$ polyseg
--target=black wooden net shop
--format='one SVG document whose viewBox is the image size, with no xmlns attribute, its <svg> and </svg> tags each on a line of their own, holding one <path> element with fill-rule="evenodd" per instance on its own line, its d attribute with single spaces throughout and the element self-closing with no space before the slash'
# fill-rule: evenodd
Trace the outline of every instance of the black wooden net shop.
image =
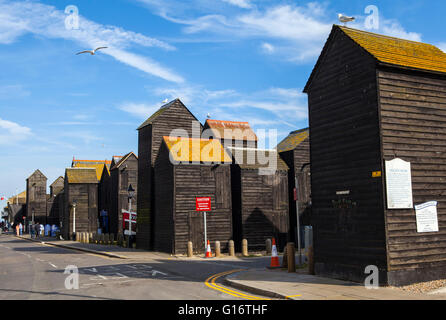
<svg viewBox="0 0 446 320">
<path fill-rule="evenodd" d="M 207 212 L 207 239 L 211 241 L 213 247 L 216 241 L 220 241 L 222 251 L 227 251 L 228 241 L 232 239 L 232 216 L 230 170 L 231 159 L 218 140 L 212 140 L 168 137 L 164 137 L 162 144 L 155 163 L 155 190 L 154 241 L 154 250 L 177 254 L 185 254 L 187 250 L 187 242 L 192 240 L 194 252 L 205 252 L 203 212 L 196 212 L 196 197 L 211 197 L 211 212 Z"/>
<path fill-rule="evenodd" d="M 375 265 L 380 269 L 380 283 L 398 285 L 444 278 L 446 274 L 446 155 L 444 151 L 446 144 L 446 54 L 432 45 L 389 37 L 339 26 L 334 26 L 304 91 L 308 94 L 310 134 L 312 206 L 314 237 L 315 273 L 364 282 L 366 265 Z M 411 164 L 411 187 L 412 195 L 409 200 L 415 205 L 433 200 L 438 201 L 437 207 L 438 231 L 419 232 L 415 208 L 391 209 L 385 162 L 393 159 L 401 159 Z"/>
<path fill-rule="evenodd" d="M 170 136 L 173 130 L 178 129 L 182 130 L 183 134 L 177 134 L 177 136 L 187 135 L 191 138 L 194 128 L 198 137 L 201 133 L 202 125 L 188 109 L 178 98 L 163 106 L 146 120 L 138 129 L 138 192 L 139 194 L 137 204 L 137 232 L 136 239 L 138 248 L 147 249 L 151 249 L 153 244 L 153 223 L 151 221 L 154 209 L 154 164 L 162 142 L 163 136 Z"/>
</svg>

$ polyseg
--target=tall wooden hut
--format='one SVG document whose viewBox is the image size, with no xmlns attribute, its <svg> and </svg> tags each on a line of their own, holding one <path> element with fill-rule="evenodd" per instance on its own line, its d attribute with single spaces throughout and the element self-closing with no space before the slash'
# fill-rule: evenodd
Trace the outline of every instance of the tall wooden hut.
<svg viewBox="0 0 446 320">
<path fill-rule="evenodd" d="M 46 202 L 47 204 L 47 195 L 46 191 L 47 187 L 47 178 L 40 170 L 36 170 L 31 176 L 26 179 L 26 205 L 27 219 L 31 222 L 33 210 L 34 212 L 34 221 L 41 223 L 46 223 L 47 213 Z"/>
<path fill-rule="evenodd" d="M 201 132 L 202 126 L 197 119 L 179 99 L 176 99 L 163 106 L 146 120 L 138 129 L 138 187 L 139 195 L 137 205 L 138 209 L 137 222 L 137 236 L 136 234 L 137 247 L 145 249 L 151 249 L 153 242 L 153 225 L 151 219 L 154 208 L 154 167 L 155 161 L 162 143 L 163 136 L 168 136 L 172 135 L 179 136 L 200 136 Z M 176 132 L 172 133 L 173 130 L 177 130 Z"/>
<path fill-rule="evenodd" d="M 309 132 L 309 128 L 298 130 L 292 132 L 277 145 L 277 150 L 282 158 L 289 168 L 288 175 L 289 216 L 290 230 L 290 240 L 297 242 L 297 214 L 299 214 L 300 226 L 311 225 L 310 217 L 311 207 L 310 155 Z M 296 200 L 298 204 L 298 210 L 296 210 Z M 303 232 L 300 238 L 303 239 Z"/>
<path fill-rule="evenodd" d="M 446 273 L 446 196 L 444 192 L 446 171 L 444 148 L 446 137 L 446 54 L 432 45 L 389 37 L 335 25 L 304 90 L 308 94 L 310 131 L 312 201 L 314 236 L 315 273 L 364 282 L 364 269 L 370 265 L 378 266 L 380 273 L 380 282 L 397 285 L 443 278 Z M 438 222 L 438 230 L 416 230 L 423 225 L 412 205 L 421 204 L 433 200 L 437 201 L 436 211 L 430 210 L 430 220 Z M 402 168 L 399 172 L 393 169 L 395 162 L 386 162 L 396 158 Z M 401 183 L 405 188 L 394 188 L 395 182 Z M 410 162 L 411 171 L 401 164 Z M 394 205 L 402 201 L 401 207 Z"/>
<path fill-rule="evenodd" d="M 70 238 L 73 233 L 73 219 L 75 219 L 75 232 L 96 232 L 98 227 L 98 209 L 97 205 L 98 193 L 98 182 L 96 170 L 95 168 L 67 168 L 65 172 L 64 201 L 64 217 L 62 225 L 62 232 L 65 239 Z M 76 202 L 75 211 L 74 213 L 73 206 Z"/>
<path fill-rule="evenodd" d="M 60 175 L 50 186 L 50 194 L 48 195 L 47 206 L 47 219 L 46 223 L 51 225 L 55 224 L 56 225 L 60 225 L 60 215 L 61 217 L 60 211 L 63 210 L 63 207 L 60 207 L 60 198 L 63 197 L 64 182 L 64 178 Z"/>
<path fill-rule="evenodd" d="M 222 250 L 227 250 L 228 243 L 232 238 L 232 215 L 230 173 L 231 158 L 218 140 L 164 137 L 155 165 L 155 196 L 156 200 L 154 220 L 154 250 L 172 253 L 187 253 L 187 242 L 192 241 L 195 252 L 204 252 L 204 221 L 203 212 L 196 212 L 196 197 L 211 197 L 211 212 L 207 212 L 207 237 L 211 242 L 220 241 Z"/>
<path fill-rule="evenodd" d="M 110 206 L 109 210 L 110 228 L 110 233 L 116 234 L 123 233 L 122 209 L 128 210 L 129 206 L 128 195 L 128 189 L 131 184 L 135 191 L 132 200 L 132 211 L 137 212 L 137 196 L 138 174 L 138 158 L 132 151 L 124 156 L 111 168 L 110 173 L 111 178 L 110 183 Z"/>
<path fill-rule="evenodd" d="M 249 250 L 264 250 L 266 239 L 276 238 L 279 251 L 283 249 L 289 239 L 288 176 L 288 166 L 280 157 L 276 150 L 266 150 L 251 148 L 228 148 L 233 159 L 231 167 L 231 179 L 232 195 L 234 240 L 236 244 L 236 249 L 240 250 L 242 239 L 247 239 Z"/>
</svg>

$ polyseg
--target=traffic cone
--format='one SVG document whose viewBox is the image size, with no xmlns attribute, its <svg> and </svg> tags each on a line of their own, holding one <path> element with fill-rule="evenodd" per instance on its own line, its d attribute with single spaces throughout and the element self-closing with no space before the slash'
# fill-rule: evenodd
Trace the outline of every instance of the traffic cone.
<svg viewBox="0 0 446 320">
<path fill-rule="evenodd" d="M 271 263 L 270 268 L 280 268 L 279 258 L 278 256 L 277 249 L 276 245 L 275 238 L 272 238 L 272 248 L 271 253 L 272 251 L 271 259 Z"/>
<path fill-rule="evenodd" d="M 208 239 L 207 244 L 207 246 L 205 258 L 212 258 L 212 254 L 210 245 L 210 241 Z"/>
</svg>

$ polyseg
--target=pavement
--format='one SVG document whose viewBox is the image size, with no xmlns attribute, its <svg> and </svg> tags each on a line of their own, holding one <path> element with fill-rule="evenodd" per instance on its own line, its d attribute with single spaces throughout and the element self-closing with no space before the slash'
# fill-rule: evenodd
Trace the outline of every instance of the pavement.
<svg viewBox="0 0 446 320">
<path fill-rule="evenodd" d="M 266 267 L 269 263 L 269 257 L 231 257 L 223 255 L 219 258 L 205 259 L 202 255 L 189 258 L 185 256 L 160 253 L 109 245 L 90 244 L 71 241 L 63 241 L 50 238 L 31 239 L 26 235 L 20 238 L 43 244 L 121 260 L 142 261 L 164 261 L 163 272 L 176 274 L 180 270 L 191 269 L 190 277 L 199 267 L 206 271 L 208 278 L 205 283 L 209 288 L 220 291 L 229 295 L 234 292 L 211 281 L 218 279 L 222 284 L 243 291 L 236 298 L 242 297 L 299 300 L 446 300 L 446 288 L 440 289 L 428 294 L 413 293 L 396 288 L 381 287 L 377 289 L 367 289 L 361 284 L 306 274 L 305 270 L 300 270 L 296 273 L 289 273 L 283 269 L 267 269 Z"/>
</svg>

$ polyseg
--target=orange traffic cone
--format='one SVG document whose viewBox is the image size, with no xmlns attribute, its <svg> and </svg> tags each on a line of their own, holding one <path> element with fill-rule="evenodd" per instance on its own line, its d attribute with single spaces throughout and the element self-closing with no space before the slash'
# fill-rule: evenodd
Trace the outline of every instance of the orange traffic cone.
<svg viewBox="0 0 446 320">
<path fill-rule="evenodd" d="M 277 249 L 275 241 L 275 238 L 272 238 L 272 250 L 271 263 L 270 268 L 280 268 L 279 258 L 278 256 Z"/>
<path fill-rule="evenodd" d="M 208 239 L 207 244 L 207 246 L 205 258 L 212 258 L 212 254 L 210 245 L 210 241 Z"/>
</svg>

